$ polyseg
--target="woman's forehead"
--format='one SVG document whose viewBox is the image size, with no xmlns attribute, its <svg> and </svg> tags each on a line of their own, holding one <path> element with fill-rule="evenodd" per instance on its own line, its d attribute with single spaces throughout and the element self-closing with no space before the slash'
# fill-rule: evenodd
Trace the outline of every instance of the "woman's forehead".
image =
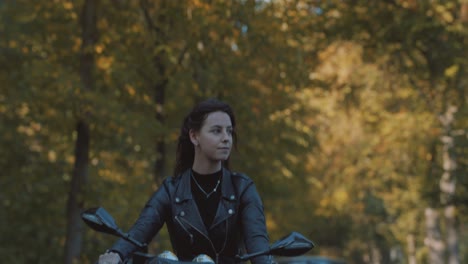
<svg viewBox="0 0 468 264">
<path fill-rule="evenodd" d="M 221 111 L 218 111 L 210 113 L 206 116 L 205 122 L 204 120 L 204 125 L 209 126 L 224 126 L 222 127 L 232 126 L 231 120 L 229 115 L 226 113 Z"/>
</svg>

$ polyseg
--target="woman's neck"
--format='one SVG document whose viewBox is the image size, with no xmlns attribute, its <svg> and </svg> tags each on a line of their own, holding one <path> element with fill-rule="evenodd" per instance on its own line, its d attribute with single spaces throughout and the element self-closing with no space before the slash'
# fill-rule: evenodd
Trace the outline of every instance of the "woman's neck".
<svg viewBox="0 0 468 264">
<path fill-rule="evenodd" d="M 192 169 L 196 172 L 200 174 L 210 174 L 218 172 L 220 169 L 221 171 L 221 162 L 211 163 L 203 163 L 195 161 L 193 164 Z"/>
</svg>

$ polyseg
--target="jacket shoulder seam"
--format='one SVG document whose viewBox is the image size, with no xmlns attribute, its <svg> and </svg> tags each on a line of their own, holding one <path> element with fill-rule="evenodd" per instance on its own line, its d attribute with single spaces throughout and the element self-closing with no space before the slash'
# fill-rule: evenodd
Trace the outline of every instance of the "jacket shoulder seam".
<svg viewBox="0 0 468 264">
<path fill-rule="evenodd" d="M 236 179 L 237 177 L 243 180 L 251 181 L 251 178 L 244 173 L 238 172 L 233 171 L 232 173 L 231 171 L 231 175 L 235 177 Z"/>
</svg>

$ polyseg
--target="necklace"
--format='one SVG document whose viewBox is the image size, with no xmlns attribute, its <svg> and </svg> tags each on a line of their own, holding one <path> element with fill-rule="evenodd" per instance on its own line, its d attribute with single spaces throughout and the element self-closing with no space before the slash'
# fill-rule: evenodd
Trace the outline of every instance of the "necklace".
<svg viewBox="0 0 468 264">
<path fill-rule="evenodd" d="M 220 179 L 218 179 L 217 183 L 213 190 L 212 191 L 208 193 L 202 188 L 193 175 L 193 174 L 192 172 L 191 176 L 197 186 L 202 192 L 206 197 L 207 198 L 209 198 L 212 194 L 216 192 L 218 187 L 220 183 Z"/>
</svg>

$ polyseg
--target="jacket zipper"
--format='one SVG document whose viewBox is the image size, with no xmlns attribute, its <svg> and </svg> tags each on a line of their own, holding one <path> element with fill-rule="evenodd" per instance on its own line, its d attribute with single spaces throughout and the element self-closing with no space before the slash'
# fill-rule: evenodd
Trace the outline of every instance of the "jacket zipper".
<svg viewBox="0 0 468 264">
<path fill-rule="evenodd" d="M 189 225 L 197 231 L 204 237 L 209 241 L 213 251 L 215 253 L 216 257 L 215 263 L 219 263 L 219 255 L 224 249 L 227 243 L 227 237 L 228 229 L 227 231 L 228 223 L 228 218 L 226 221 L 226 226 L 225 239 L 223 247 L 219 252 L 217 252 L 211 239 L 207 236 L 201 231 L 196 227 L 191 224 L 191 223 L 184 219 L 181 220 L 183 221 Z M 175 218 L 187 233 L 189 233 L 191 240 L 193 240 L 193 236 L 182 224 L 180 219 L 179 219 L 177 215 Z"/>
<path fill-rule="evenodd" d="M 193 240 L 193 234 L 190 233 L 181 222 L 179 218 L 177 217 L 179 216 L 175 216 L 175 218 L 179 223 L 184 230 L 185 231 L 186 231 L 190 238 L 190 244 L 192 245 L 194 241 Z"/>
</svg>

